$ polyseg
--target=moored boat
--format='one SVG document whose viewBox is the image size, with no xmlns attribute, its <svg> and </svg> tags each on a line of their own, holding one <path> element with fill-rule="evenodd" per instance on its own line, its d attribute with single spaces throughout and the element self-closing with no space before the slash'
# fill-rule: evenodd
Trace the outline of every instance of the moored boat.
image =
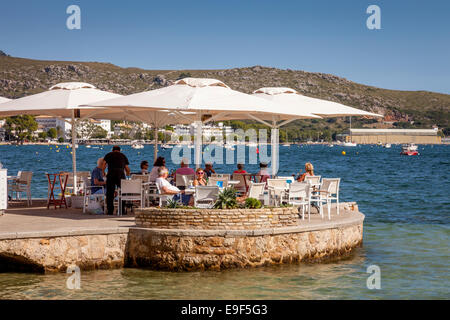
<svg viewBox="0 0 450 320">
<path fill-rule="evenodd" d="M 418 148 L 416 144 L 410 143 L 411 144 L 406 144 L 402 145 L 402 148 L 401 155 L 407 155 L 409 156 L 418 155 Z"/>
</svg>

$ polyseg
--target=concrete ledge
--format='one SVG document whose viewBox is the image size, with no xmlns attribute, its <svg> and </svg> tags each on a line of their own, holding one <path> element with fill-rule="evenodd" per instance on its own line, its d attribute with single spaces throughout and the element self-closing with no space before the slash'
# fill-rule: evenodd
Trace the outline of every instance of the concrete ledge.
<svg viewBox="0 0 450 320">
<path fill-rule="evenodd" d="M 0 233 L 0 240 L 24 239 L 41 238 L 45 238 L 68 237 L 73 236 L 96 235 L 119 234 L 126 234 L 129 232 L 129 228 L 118 227 L 120 228 L 103 228 L 81 229 L 68 230 L 56 231 L 41 231 L 27 232 L 5 233 Z"/>
</svg>

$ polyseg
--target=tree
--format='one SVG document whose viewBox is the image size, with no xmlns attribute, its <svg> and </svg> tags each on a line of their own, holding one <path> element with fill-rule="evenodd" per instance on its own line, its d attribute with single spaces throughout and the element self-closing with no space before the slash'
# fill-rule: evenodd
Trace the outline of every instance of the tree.
<svg viewBox="0 0 450 320">
<path fill-rule="evenodd" d="M 106 130 L 98 126 L 97 125 L 93 132 L 91 136 L 91 138 L 98 139 L 102 139 L 106 138 L 108 133 L 107 132 Z"/>
<path fill-rule="evenodd" d="M 54 128 L 50 128 L 47 132 L 48 137 L 52 139 L 52 140 L 57 138 L 57 130 Z"/>
<path fill-rule="evenodd" d="M 33 116 L 27 115 L 23 115 L 17 116 L 10 117 L 6 119 L 5 129 L 7 133 L 10 137 L 13 136 L 18 141 L 22 142 L 26 139 L 31 140 L 32 138 L 32 133 L 37 130 L 38 124 Z"/>
<path fill-rule="evenodd" d="M 44 140 L 45 140 L 47 136 L 47 132 L 43 131 L 44 132 L 40 132 L 38 135 L 39 139 Z"/>
</svg>

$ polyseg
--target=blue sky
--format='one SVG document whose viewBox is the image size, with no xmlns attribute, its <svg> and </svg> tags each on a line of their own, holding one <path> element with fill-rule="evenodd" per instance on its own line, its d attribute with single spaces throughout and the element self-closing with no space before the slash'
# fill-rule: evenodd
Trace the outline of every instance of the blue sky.
<svg viewBox="0 0 450 320">
<path fill-rule="evenodd" d="M 305 1 L 255 0 L 133 1 L 77 0 L 16 0 L 0 2 L 0 49 L 13 56 L 49 60 L 92 61 L 108 62 L 124 67 L 138 67 L 146 69 L 219 69 L 258 65 L 335 74 L 356 82 L 384 88 L 406 90 L 425 90 L 450 93 L 450 1 L 380 0 Z M 381 30 L 368 30 L 366 9 L 371 3 L 381 7 Z M 81 30 L 67 30 L 67 6 L 75 4 L 81 7 Z"/>
</svg>

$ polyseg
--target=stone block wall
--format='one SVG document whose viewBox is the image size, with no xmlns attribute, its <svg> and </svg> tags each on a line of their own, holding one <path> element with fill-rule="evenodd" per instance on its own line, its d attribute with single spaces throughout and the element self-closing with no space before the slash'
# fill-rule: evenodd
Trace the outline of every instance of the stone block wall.
<svg viewBox="0 0 450 320">
<path fill-rule="evenodd" d="M 248 230 L 279 227 L 293 226 L 298 225 L 298 208 L 294 207 L 287 207 L 285 208 L 240 209 L 225 210 L 213 209 L 184 209 L 150 208 L 138 209 L 136 212 L 136 226 L 146 228 L 173 229 L 203 229 L 226 230 Z"/>
</svg>

